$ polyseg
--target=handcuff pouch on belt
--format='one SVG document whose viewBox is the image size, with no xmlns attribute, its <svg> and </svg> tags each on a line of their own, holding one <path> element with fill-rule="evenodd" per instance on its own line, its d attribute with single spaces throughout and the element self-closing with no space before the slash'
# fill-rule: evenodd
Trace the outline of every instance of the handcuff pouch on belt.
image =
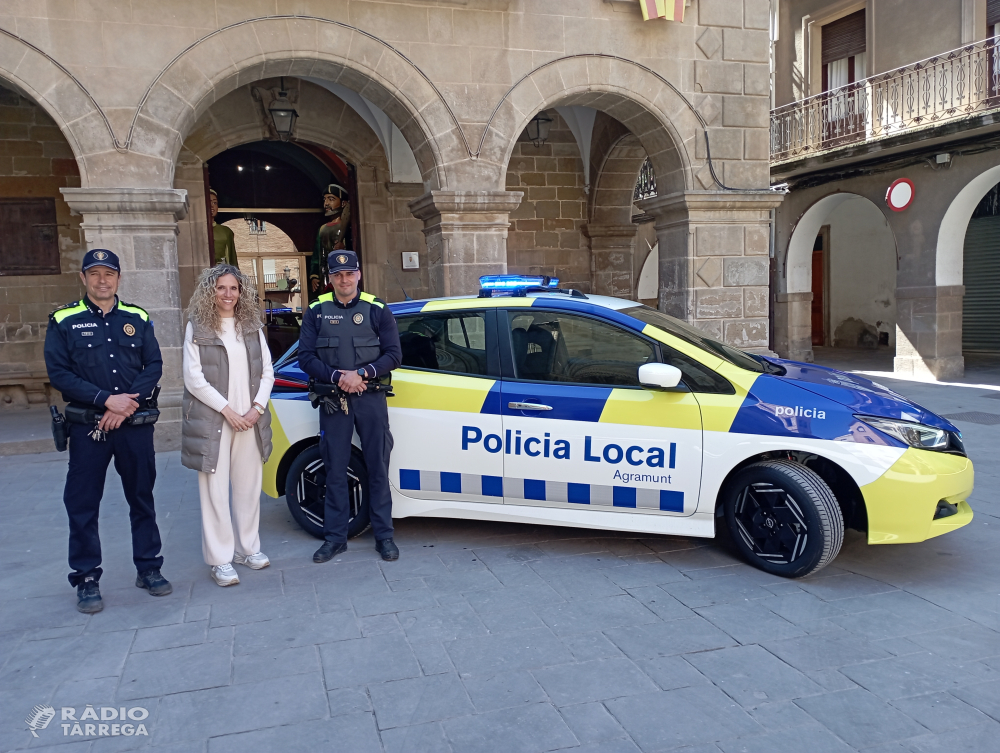
<svg viewBox="0 0 1000 753">
<path fill-rule="evenodd" d="M 308 397 L 313 408 L 321 408 L 328 416 L 338 411 L 349 414 L 349 406 L 347 398 L 349 394 L 340 388 L 338 384 L 321 382 L 310 378 L 308 385 Z M 365 392 L 370 393 L 383 392 L 389 397 L 393 396 L 391 380 L 391 373 L 374 380 L 365 382 Z"/>
<path fill-rule="evenodd" d="M 56 435 L 58 422 L 86 425 L 94 427 L 90 435 L 95 441 L 104 441 L 106 432 L 97 428 L 105 412 L 95 408 L 81 407 L 70 404 L 66 406 L 64 419 L 53 406 L 53 432 L 58 450 L 60 441 Z M 150 397 L 144 400 L 146 407 L 136 411 L 124 420 L 123 425 L 130 425 L 134 426 L 152 424 L 156 423 L 160 415 L 157 398 L 161 388 L 157 384 Z M 61 431 L 65 432 L 64 425 Z"/>
</svg>

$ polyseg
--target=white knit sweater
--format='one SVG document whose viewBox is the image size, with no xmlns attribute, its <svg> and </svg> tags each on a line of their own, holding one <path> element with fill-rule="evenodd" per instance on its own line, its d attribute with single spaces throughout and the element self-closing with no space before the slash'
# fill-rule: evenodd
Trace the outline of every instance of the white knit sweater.
<svg viewBox="0 0 1000 753">
<path fill-rule="evenodd" d="M 240 415 L 246 414 L 250 409 L 253 401 L 266 408 L 274 382 L 274 373 L 263 327 L 259 332 L 263 362 L 263 370 L 260 386 L 256 396 L 252 401 L 249 393 L 250 375 L 246 348 L 241 338 L 237 337 L 234 318 L 222 318 L 222 331 L 218 333 L 227 351 L 229 366 L 228 400 L 205 379 L 202 369 L 199 348 L 193 341 L 193 326 L 189 321 L 185 334 L 183 361 L 183 372 L 185 388 L 197 399 L 220 413 L 227 405 Z"/>
</svg>

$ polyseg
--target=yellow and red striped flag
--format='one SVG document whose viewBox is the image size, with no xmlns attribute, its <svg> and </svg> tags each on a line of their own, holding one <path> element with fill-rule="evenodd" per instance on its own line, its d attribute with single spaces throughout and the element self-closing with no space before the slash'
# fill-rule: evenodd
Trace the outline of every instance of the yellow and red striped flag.
<svg viewBox="0 0 1000 753">
<path fill-rule="evenodd" d="M 655 19 L 659 19 L 683 22 L 684 18 L 684 12 L 685 0 L 639 0 L 644 20 L 646 21 Z"/>
</svg>

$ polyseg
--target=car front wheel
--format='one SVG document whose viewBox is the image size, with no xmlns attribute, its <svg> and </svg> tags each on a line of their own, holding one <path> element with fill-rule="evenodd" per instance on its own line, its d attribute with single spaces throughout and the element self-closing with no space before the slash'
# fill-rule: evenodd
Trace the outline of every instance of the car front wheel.
<svg viewBox="0 0 1000 753">
<path fill-rule="evenodd" d="M 730 537 L 744 559 L 757 568 L 776 575 L 794 578 L 806 576 L 826 566 L 837 556 L 843 543 L 844 523 L 842 514 L 836 499 L 828 485 L 813 471 L 798 463 L 782 460 L 770 460 L 752 464 L 740 470 L 728 483 L 723 493 L 723 512 Z"/>
<path fill-rule="evenodd" d="M 317 538 L 323 539 L 326 484 L 326 470 L 318 444 L 307 447 L 294 460 L 289 468 L 285 488 L 287 505 L 294 519 L 308 533 Z M 349 509 L 348 538 L 352 538 L 364 532 L 370 525 L 369 507 L 368 476 L 362 453 L 353 447 L 347 471 L 348 479 Z"/>
</svg>

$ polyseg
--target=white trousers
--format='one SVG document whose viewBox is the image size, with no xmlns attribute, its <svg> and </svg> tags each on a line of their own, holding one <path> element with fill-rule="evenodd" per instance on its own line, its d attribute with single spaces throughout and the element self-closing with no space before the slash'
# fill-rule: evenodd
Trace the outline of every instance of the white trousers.
<svg viewBox="0 0 1000 753">
<path fill-rule="evenodd" d="M 262 462 L 254 430 L 236 432 L 224 420 L 219 455 L 215 473 L 199 472 L 199 487 L 202 517 L 203 553 L 207 565 L 216 566 L 232 562 L 235 550 L 246 556 L 260 551 L 259 527 L 260 499 L 262 488 Z M 230 506 L 230 484 L 232 488 L 232 502 Z"/>
</svg>

